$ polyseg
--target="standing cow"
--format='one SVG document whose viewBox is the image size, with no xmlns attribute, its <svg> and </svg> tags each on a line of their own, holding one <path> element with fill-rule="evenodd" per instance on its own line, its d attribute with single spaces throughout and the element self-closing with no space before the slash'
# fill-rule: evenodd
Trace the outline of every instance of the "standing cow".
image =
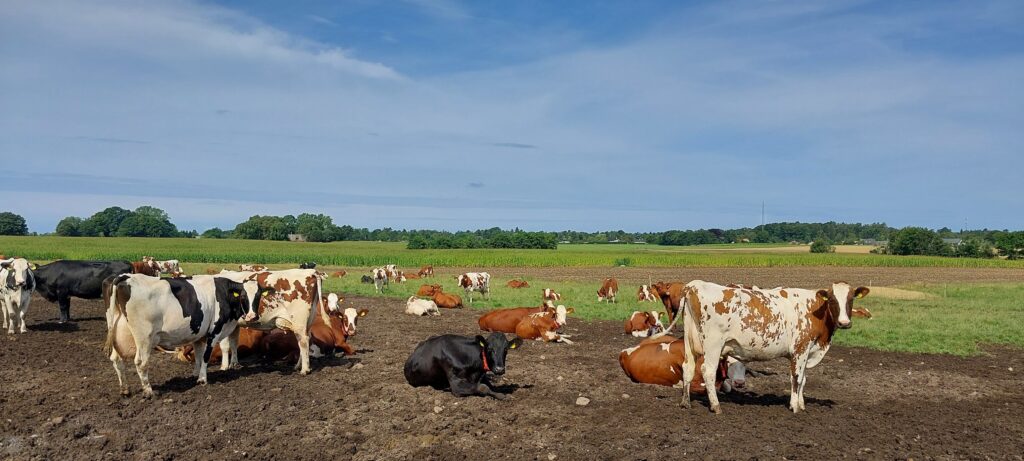
<svg viewBox="0 0 1024 461">
<path fill-rule="evenodd" d="M 597 292 L 598 298 L 598 302 L 607 301 L 612 303 L 616 302 L 616 297 L 619 289 L 618 286 L 617 279 L 613 278 L 604 279 L 602 286 Z"/>
<path fill-rule="evenodd" d="M 489 287 L 490 275 L 486 272 L 481 272 L 479 273 L 464 273 L 457 278 L 457 282 L 460 287 L 462 287 L 465 293 L 469 298 L 470 305 L 472 302 L 472 292 L 479 292 L 485 299 L 489 299 Z"/>
<path fill-rule="evenodd" d="M 198 384 L 207 384 L 207 366 L 213 349 L 213 345 L 235 332 L 240 319 L 253 321 L 257 316 L 256 307 L 267 290 L 260 290 L 255 282 L 238 283 L 222 277 L 202 275 L 187 279 L 173 278 L 161 279 L 139 274 L 125 274 L 108 279 L 106 283 L 109 288 L 107 317 L 108 333 L 104 348 L 115 368 L 122 395 L 130 395 L 124 376 L 126 358 L 133 357 L 143 390 L 143 396 L 147 398 L 154 394 L 146 371 L 153 348 L 173 349 L 186 344 L 192 344 L 197 359 L 194 371 Z"/>
<path fill-rule="evenodd" d="M 132 273 L 132 265 L 127 261 L 92 261 L 60 260 L 39 267 L 34 272 L 37 292 L 44 298 L 51 302 L 57 303 L 60 311 L 60 323 L 65 323 L 71 320 L 70 309 L 70 297 L 76 297 L 86 299 L 99 299 L 102 295 L 102 287 L 104 279 L 116 275 Z"/>
<path fill-rule="evenodd" d="M 378 293 L 383 293 L 384 289 L 388 286 L 389 282 L 389 278 L 388 273 L 384 268 L 377 268 L 372 270 L 372 276 L 373 282 L 375 286 L 375 291 Z"/>
<path fill-rule="evenodd" d="M 790 359 L 791 383 L 790 409 L 795 413 L 805 409 L 803 391 L 806 381 L 806 370 L 817 365 L 829 350 L 832 338 L 837 329 L 846 329 L 852 326 L 850 315 L 854 300 L 866 296 L 870 290 L 865 287 L 853 288 L 845 282 L 834 283 L 829 289 L 813 290 L 787 288 L 759 289 L 721 286 L 713 283 L 696 280 L 687 284 L 683 289 L 684 331 L 687 342 L 685 353 L 683 406 L 689 407 L 689 385 L 695 374 L 694 357 L 701 354 L 708 359 L 700 370 L 706 382 L 714 382 L 715 371 L 714 358 L 728 355 L 744 362 L 769 360 L 782 357 Z M 717 393 L 709 389 L 708 395 L 711 411 L 721 413 Z"/>
<path fill-rule="evenodd" d="M 25 317 L 31 301 L 31 294 L 35 287 L 35 279 L 32 269 L 33 265 L 23 258 L 11 258 L 0 261 L 0 308 L 3 312 L 4 321 L 3 326 L 9 334 L 13 334 L 16 329 L 21 333 L 26 333 Z"/>
</svg>

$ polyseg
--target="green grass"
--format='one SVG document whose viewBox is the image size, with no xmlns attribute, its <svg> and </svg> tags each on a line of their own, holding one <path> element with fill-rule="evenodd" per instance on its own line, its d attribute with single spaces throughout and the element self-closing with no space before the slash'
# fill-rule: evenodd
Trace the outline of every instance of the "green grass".
<svg viewBox="0 0 1024 461">
<path fill-rule="evenodd" d="M 861 254 L 821 254 L 770 252 L 776 246 L 743 244 L 672 247 L 652 245 L 560 245 L 557 250 L 504 250 L 482 249 L 460 250 L 407 250 L 404 243 L 380 242 L 297 243 L 270 241 L 195 239 L 30 237 L 1 236 L 0 253 L 21 256 L 37 261 L 60 259 L 121 259 L 136 260 L 144 255 L 190 262 L 227 264 L 238 263 L 290 264 L 313 260 L 321 264 L 350 267 L 369 267 L 392 263 L 406 268 L 430 264 L 441 267 L 611 267 L 626 262 L 633 267 L 752 267 L 837 266 L 880 267 L 1000 267 L 1024 268 L 1024 261 Z"/>
<path fill-rule="evenodd" d="M 840 345 L 859 346 L 888 351 L 935 353 L 945 353 L 957 355 L 971 355 L 981 353 L 979 345 L 990 344 L 1024 347 L 1024 283 L 1004 284 L 961 284 L 908 286 L 904 287 L 937 295 L 935 299 L 907 301 L 867 297 L 857 303 L 871 310 L 875 318 L 870 320 L 855 319 L 853 329 L 837 332 L 836 341 Z"/>
</svg>

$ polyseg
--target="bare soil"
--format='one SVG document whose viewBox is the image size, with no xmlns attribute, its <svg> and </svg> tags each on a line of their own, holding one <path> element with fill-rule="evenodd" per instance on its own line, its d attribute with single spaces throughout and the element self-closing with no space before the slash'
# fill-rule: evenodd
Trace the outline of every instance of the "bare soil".
<svg viewBox="0 0 1024 461">
<path fill-rule="evenodd" d="M 313 374 L 300 377 L 289 364 L 247 364 L 240 369 L 211 372 L 209 386 L 195 386 L 189 365 L 174 361 L 170 355 L 158 354 L 150 377 L 159 395 L 151 400 L 141 399 L 137 377 L 129 371 L 133 397 L 120 398 L 113 368 L 100 349 L 106 329 L 100 302 L 73 300 L 74 324 L 55 325 L 56 307 L 37 297 L 29 317 L 30 333 L 0 337 L 0 459 L 389 459 L 574 459 L 588 460 L 709 458 L 714 459 L 810 459 L 853 458 L 1020 459 L 1024 449 L 1024 397 L 1021 392 L 1024 350 L 995 348 L 986 355 L 968 358 L 939 355 L 900 354 L 837 347 L 810 373 L 806 392 L 807 412 L 795 415 L 787 410 L 789 387 L 785 360 L 749 364 L 757 373 L 744 392 L 722 397 L 724 415 L 711 415 L 702 397 L 689 410 L 680 408 L 677 390 L 630 383 L 618 366 L 617 353 L 637 341 L 622 334 L 620 322 L 570 320 L 565 331 L 579 342 L 573 345 L 533 343 L 509 354 L 508 372 L 497 384 L 511 399 L 461 398 L 427 388 L 412 388 L 403 381 L 402 366 L 409 352 L 423 339 L 439 333 L 476 334 L 477 310 L 444 311 L 442 317 L 420 318 L 402 314 L 401 300 L 351 298 L 345 303 L 371 309 L 352 342 L 361 352 L 353 359 L 335 358 L 315 360 Z M 585 407 L 575 404 L 580 395 L 591 400 Z M 770 286 L 769 280 L 743 280 Z"/>
</svg>

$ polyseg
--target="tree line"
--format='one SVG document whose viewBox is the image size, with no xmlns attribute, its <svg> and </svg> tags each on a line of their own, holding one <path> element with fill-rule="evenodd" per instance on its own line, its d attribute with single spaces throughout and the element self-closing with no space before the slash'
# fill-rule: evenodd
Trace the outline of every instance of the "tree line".
<svg viewBox="0 0 1024 461">
<path fill-rule="evenodd" d="M 611 244 L 622 243 L 642 243 L 685 246 L 707 244 L 750 243 L 812 243 L 813 252 L 830 252 L 835 244 L 886 243 L 877 252 L 898 255 L 927 255 L 965 257 L 988 257 L 1003 256 L 1013 259 L 1024 258 L 1024 231 L 988 230 L 953 231 L 948 228 L 933 230 L 918 227 L 894 228 L 882 223 L 772 223 L 749 228 L 725 229 L 671 230 L 662 232 L 633 233 L 620 230 L 599 232 L 564 231 L 558 232 L 529 232 L 518 229 L 504 230 L 496 227 L 482 230 L 453 232 L 428 230 L 367 229 L 335 224 L 330 216 L 310 213 L 283 216 L 255 215 L 231 229 L 211 228 L 200 234 L 193 230 L 179 230 L 164 210 L 149 205 L 130 210 L 115 206 L 104 209 L 86 218 L 70 216 L 60 220 L 54 234 L 64 236 L 134 237 L 189 237 L 267 240 L 287 240 L 291 234 L 301 235 L 305 241 L 315 242 L 350 241 L 377 241 L 406 242 L 409 249 L 498 248 L 555 249 L 559 243 Z M 29 235 L 25 218 L 10 212 L 0 212 L 0 235 Z"/>
</svg>

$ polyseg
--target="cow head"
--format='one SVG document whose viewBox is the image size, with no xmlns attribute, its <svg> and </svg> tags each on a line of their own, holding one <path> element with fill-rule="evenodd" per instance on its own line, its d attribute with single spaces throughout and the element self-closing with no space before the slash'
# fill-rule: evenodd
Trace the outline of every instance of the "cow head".
<svg viewBox="0 0 1024 461">
<path fill-rule="evenodd" d="M 725 379 L 723 380 L 722 387 L 724 392 L 729 392 L 733 389 L 743 389 L 745 386 L 746 369 L 743 363 L 728 356 L 725 361 L 727 364 L 725 368 Z"/>
<path fill-rule="evenodd" d="M 870 291 L 867 287 L 862 286 L 854 289 L 848 284 L 844 282 L 835 282 L 830 290 L 818 290 L 817 297 L 821 304 L 814 314 L 821 316 L 830 315 L 838 328 L 845 329 L 852 327 L 851 312 L 853 308 L 854 300 L 867 296 Z"/>
<path fill-rule="evenodd" d="M 651 310 L 648 314 L 647 321 L 649 328 L 649 334 L 655 334 L 664 331 L 664 326 L 661 320 L 661 316 L 664 312 Z"/>
<path fill-rule="evenodd" d="M 567 308 L 563 305 L 558 305 L 555 309 L 555 314 L 554 319 L 556 323 L 559 328 L 566 324 L 567 315 L 574 313 L 574 308 L 571 307 Z"/>
<path fill-rule="evenodd" d="M 343 314 L 344 330 L 343 334 L 347 337 L 356 335 L 357 329 L 357 325 L 358 319 L 367 315 L 369 311 L 366 308 L 357 310 L 354 308 L 345 308 Z"/>
<path fill-rule="evenodd" d="M 549 300 L 558 301 L 562 298 L 560 294 L 549 288 L 545 288 L 542 292 L 542 299 Z"/>
<path fill-rule="evenodd" d="M 491 371 L 496 375 L 503 375 L 505 372 L 505 363 L 508 350 L 518 348 L 522 343 L 522 339 L 517 337 L 512 341 L 508 341 L 504 334 L 496 332 L 490 335 L 486 338 L 480 335 L 476 336 L 476 341 L 482 352 L 483 357 L 485 357 Z"/>
<path fill-rule="evenodd" d="M 6 270 L 7 275 L 5 280 L 0 280 L 8 289 L 26 289 L 30 290 L 34 289 L 34 277 L 31 271 L 33 265 L 23 258 L 13 258 L 0 261 L 0 269 Z"/>
<path fill-rule="evenodd" d="M 217 301 L 222 304 L 226 304 L 229 308 L 232 318 L 239 319 L 245 322 L 252 322 L 259 319 L 259 308 L 262 298 L 273 293 L 273 288 L 259 288 L 256 281 L 237 282 L 221 277 L 216 277 L 215 282 L 217 289 Z"/>
<path fill-rule="evenodd" d="M 327 309 L 328 314 L 335 313 L 339 312 L 341 299 L 336 293 L 331 293 L 326 297 L 324 305 Z"/>
</svg>

